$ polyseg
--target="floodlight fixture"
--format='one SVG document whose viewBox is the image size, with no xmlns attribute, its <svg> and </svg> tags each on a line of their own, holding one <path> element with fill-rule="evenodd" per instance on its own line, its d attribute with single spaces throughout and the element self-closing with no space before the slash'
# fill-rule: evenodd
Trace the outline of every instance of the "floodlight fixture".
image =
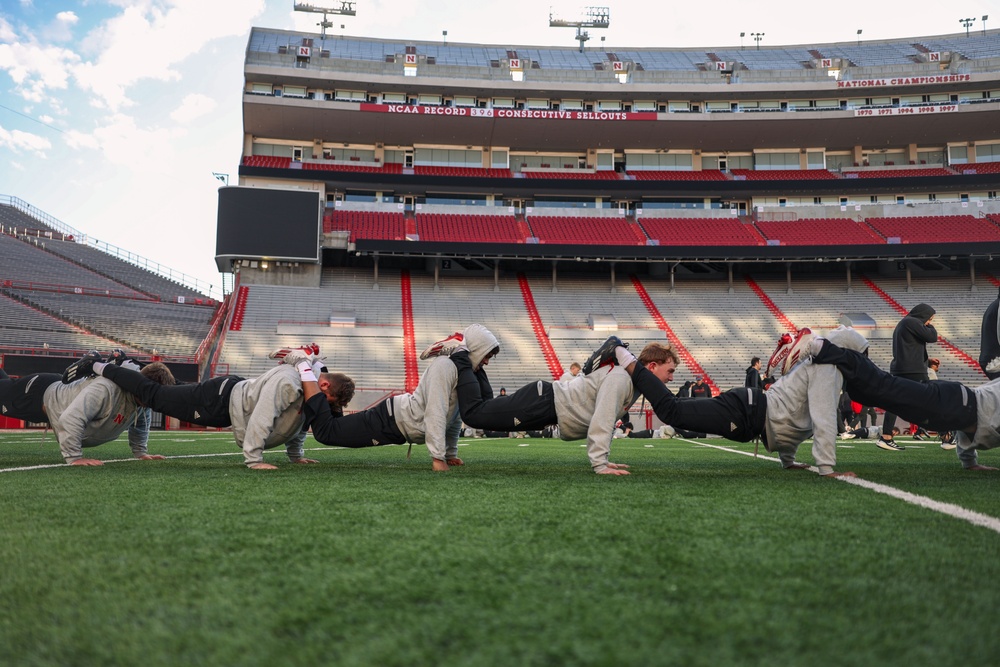
<svg viewBox="0 0 1000 667">
<path fill-rule="evenodd" d="M 321 38 L 325 39 L 326 35 L 326 29 L 335 25 L 328 19 L 328 15 L 335 15 L 356 16 L 355 0 L 313 0 L 309 2 L 298 0 L 293 0 L 293 7 L 294 11 L 323 14 L 323 20 L 317 24 L 321 27 Z M 342 24 L 341 29 L 345 28 Z"/>
<path fill-rule="evenodd" d="M 742 51 L 744 44 L 744 40 L 743 42 L 746 33 L 742 31 L 740 33 L 741 44 L 740 48 Z"/>
<path fill-rule="evenodd" d="M 983 15 L 982 17 L 983 29 L 983 34 L 985 37 L 986 33 L 986 23 L 989 17 L 988 15 Z"/>
<path fill-rule="evenodd" d="M 609 7 L 592 6 L 584 7 L 582 16 L 577 20 L 571 20 L 556 18 L 550 5 L 549 27 L 575 27 L 577 31 L 576 38 L 579 43 L 579 51 L 584 53 L 584 43 L 590 39 L 589 33 L 583 28 L 608 28 L 610 24 L 610 12 Z"/>
<path fill-rule="evenodd" d="M 974 18 L 965 18 L 963 19 L 959 19 L 959 22 L 965 27 L 967 34 L 967 38 L 969 35 L 969 31 L 970 27 L 974 22 Z"/>
<path fill-rule="evenodd" d="M 857 32 L 858 46 L 860 46 L 861 40 L 861 36 L 863 31 L 862 29 L 858 29 Z"/>
<path fill-rule="evenodd" d="M 756 44 L 756 49 L 759 50 L 760 46 L 760 41 L 766 34 L 762 32 L 755 32 L 751 33 L 751 37 L 755 40 Z"/>
</svg>

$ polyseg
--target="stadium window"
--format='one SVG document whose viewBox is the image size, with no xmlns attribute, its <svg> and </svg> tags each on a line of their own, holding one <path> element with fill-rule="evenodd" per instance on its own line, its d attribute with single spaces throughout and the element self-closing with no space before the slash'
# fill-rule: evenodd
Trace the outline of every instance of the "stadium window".
<svg viewBox="0 0 1000 667">
<path fill-rule="evenodd" d="M 905 203 L 905 196 L 897 195 L 895 198 L 897 206 L 898 205 L 904 205 Z"/>
<path fill-rule="evenodd" d="M 870 203 L 875 204 L 879 203 L 878 202 L 878 196 L 876 195 L 871 195 L 870 198 Z"/>
<path fill-rule="evenodd" d="M 936 194 L 935 193 L 931 193 L 929 194 L 928 195 L 928 201 L 933 202 L 937 200 Z"/>
<path fill-rule="evenodd" d="M 812 202 L 816 205 L 820 205 L 823 203 L 821 197 L 814 197 Z"/>
</svg>

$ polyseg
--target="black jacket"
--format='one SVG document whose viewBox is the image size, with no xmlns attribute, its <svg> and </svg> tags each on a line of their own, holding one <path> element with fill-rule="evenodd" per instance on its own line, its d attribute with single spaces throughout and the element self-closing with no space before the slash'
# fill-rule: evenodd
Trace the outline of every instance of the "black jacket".
<svg viewBox="0 0 1000 667">
<path fill-rule="evenodd" d="M 745 387 L 753 387 L 763 389 L 763 386 L 760 372 L 756 367 L 751 366 L 746 369 Z"/>
<path fill-rule="evenodd" d="M 931 306 L 921 303 L 914 307 L 896 326 L 893 335 L 893 359 L 890 366 L 890 372 L 895 375 L 927 377 L 928 357 L 926 345 L 937 341 L 938 337 L 935 327 L 926 323 L 936 312 Z"/>
<path fill-rule="evenodd" d="M 981 337 L 981 350 L 979 358 L 979 362 L 984 371 L 989 362 L 995 358 L 1000 356 L 1000 331 L 998 331 L 998 310 L 1000 310 L 1000 295 L 998 299 L 993 301 L 985 311 L 982 322 Z"/>
</svg>

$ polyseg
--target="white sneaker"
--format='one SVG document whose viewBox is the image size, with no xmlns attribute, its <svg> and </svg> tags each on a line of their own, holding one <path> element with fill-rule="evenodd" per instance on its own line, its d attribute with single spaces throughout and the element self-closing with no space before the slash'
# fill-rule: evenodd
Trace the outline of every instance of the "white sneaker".
<svg viewBox="0 0 1000 667">
<path fill-rule="evenodd" d="M 774 371 L 779 369 L 782 365 L 788 354 L 793 341 L 791 334 L 784 332 L 780 337 L 776 347 L 769 360 L 766 369 L 765 375 L 769 377 L 774 377 Z"/>
<path fill-rule="evenodd" d="M 664 424 L 660 427 L 659 432 L 660 438 L 667 439 L 673 438 L 676 434 L 676 430 L 672 426 Z"/>
<path fill-rule="evenodd" d="M 810 357 L 810 344 L 815 337 L 810 328 L 802 328 L 797 333 L 795 338 L 790 347 L 787 355 L 784 360 L 783 367 L 783 375 L 787 374 L 797 363 Z"/>
<path fill-rule="evenodd" d="M 312 362 L 319 358 L 320 349 L 317 343 L 309 344 L 293 348 L 288 347 L 275 350 L 268 354 L 268 358 L 282 360 L 293 351 L 299 352 L 306 356 L 308 361 Z"/>
<path fill-rule="evenodd" d="M 439 356 L 449 356 L 457 348 L 464 346 L 464 335 L 460 332 L 456 332 L 446 338 L 432 344 L 421 352 L 420 359 L 425 360 L 432 357 Z"/>
<path fill-rule="evenodd" d="M 986 366 L 984 370 L 988 373 L 995 373 L 1000 372 L 1000 357 L 994 357 Z"/>
<path fill-rule="evenodd" d="M 839 438 L 845 440 L 855 439 L 856 435 L 852 432 L 844 432 L 839 435 Z"/>
</svg>

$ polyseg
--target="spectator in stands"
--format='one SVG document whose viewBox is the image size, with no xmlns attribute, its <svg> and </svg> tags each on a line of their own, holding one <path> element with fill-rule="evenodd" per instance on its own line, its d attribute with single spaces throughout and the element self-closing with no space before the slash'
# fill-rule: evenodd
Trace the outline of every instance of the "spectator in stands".
<svg viewBox="0 0 1000 667">
<path fill-rule="evenodd" d="M 931 323 L 936 311 L 929 305 L 920 303 L 908 312 L 895 327 L 893 335 L 893 357 L 889 372 L 896 376 L 920 382 L 927 382 L 928 358 L 926 345 L 937 341 L 938 337 L 936 330 Z M 876 443 L 879 448 L 891 451 L 900 451 L 906 448 L 895 443 L 892 433 L 896 422 L 896 413 L 886 410 L 882 426 L 882 435 Z"/>
<path fill-rule="evenodd" d="M 955 382 L 943 381 L 929 382 L 914 380 L 881 370 L 864 355 L 855 350 L 845 349 L 829 336 L 812 340 L 809 346 L 812 366 L 834 365 L 842 374 L 849 392 L 863 403 L 880 406 L 914 423 L 942 434 L 942 447 L 948 449 L 956 445 L 959 460 L 965 469 L 993 471 L 999 468 L 978 464 L 978 451 L 1000 447 L 1000 383 L 990 382 L 974 388 Z"/>
<path fill-rule="evenodd" d="M 503 387 L 501 387 L 499 391 L 499 395 L 502 396 L 506 396 L 507 394 L 507 392 L 505 388 Z"/>
<path fill-rule="evenodd" d="M 223 428 L 232 427 L 234 438 L 244 453 L 245 464 L 251 469 L 273 469 L 277 466 L 263 462 L 263 451 L 284 443 L 290 462 L 306 464 L 319 462 L 304 456 L 304 442 L 306 434 L 303 428 L 302 405 L 302 391 L 297 373 L 286 365 L 278 366 L 256 379 L 248 380 L 238 376 L 222 376 L 203 383 L 162 386 L 123 366 L 98 361 L 92 353 L 72 365 L 64 376 L 64 382 L 93 372 L 114 383 L 143 403 L 167 416 L 198 425 Z M 347 381 L 343 390 L 330 399 L 340 406 L 347 404 L 353 395 L 353 382 L 344 376 Z"/>
<path fill-rule="evenodd" d="M 702 376 L 696 376 L 694 384 L 690 387 L 690 396 L 693 398 L 711 398 L 711 391 L 708 385 L 703 380 Z"/>
<path fill-rule="evenodd" d="M 671 377 L 676 363 L 666 369 L 647 363 L 641 354 L 638 360 L 613 336 L 608 342 L 617 341 L 611 350 L 601 347 L 598 363 L 616 363 L 628 372 L 636 389 L 646 397 L 660 419 L 675 428 L 717 434 L 743 443 L 761 437 L 768 451 L 777 451 L 783 467 L 794 470 L 809 467 L 795 461 L 798 446 L 808 438 L 813 437 L 812 453 L 820 474 L 826 476 L 855 476 L 852 472 L 835 473 L 838 427 L 836 420 L 837 404 L 843 380 L 835 367 L 799 363 L 791 367 L 767 392 L 754 388 L 732 389 L 713 398 L 678 399 L 665 386 L 664 377 Z M 838 327 L 827 336 L 852 350 L 865 351 L 869 343 L 862 335 L 850 328 Z M 798 335 L 789 356 L 799 358 L 815 335 L 810 333 Z"/>
<path fill-rule="evenodd" d="M 763 389 L 763 385 L 762 376 L 760 371 L 761 367 L 761 359 L 756 356 L 751 359 L 750 365 L 746 370 L 745 387 L 752 388 Z"/>
<path fill-rule="evenodd" d="M 422 358 L 436 357 L 424 372 L 414 392 L 393 396 L 370 408 L 351 415 L 339 416 L 331 410 L 329 400 L 332 389 L 321 379 L 317 380 L 311 360 L 295 350 L 284 359 L 286 364 L 294 365 L 299 372 L 305 397 L 304 414 L 316 440 L 325 445 L 353 448 L 409 443 L 426 445 L 431 456 L 433 471 L 447 471 L 450 467 L 465 465 L 458 455 L 458 439 L 462 426 L 458 408 L 456 389 L 458 374 L 455 365 L 442 356 L 462 343 L 470 352 L 470 359 L 479 367 L 486 366 L 500 348 L 498 340 L 486 327 L 475 323 L 465 330 L 433 345 L 423 352 Z M 486 381 L 481 390 L 492 398 L 492 389 Z M 467 426 L 482 428 L 471 422 Z"/>
<path fill-rule="evenodd" d="M 100 460 L 84 457 L 82 450 L 116 440 L 127 429 L 133 457 L 142 460 L 164 459 L 159 455 L 150 455 L 147 450 L 149 426 L 148 415 L 132 395 L 122 391 L 111 382 L 97 378 L 82 379 L 67 385 L 60 382 L 61 375 L 49 373 L 32 374 L 13 380 L 0 368 L 0 413 L 7 417 L 38 423 L 50 423 L 66 463 L 79 466 L 103 466 Z M 173 384 L 174 377 L 163 363 L 153 363 L 143 369 L 141 374 L 151 382 L 159 384 Z"/>
<path fill-rule="evenodd" d="M 579 376 L 581 372 L 581 366 L 578 362 L 574 362 L 569 366 L 569 370 L 563 373 L 564 374 L 560 377 L 560 381 L 567 381 L 572 380 Z"/>
<path fill-rule="evenodd" d="M 1000 377 L 1000 318 L 997 317 L 1000 310 L 1000 293 L 997 298 L 986 309 L 982 320 L 981 335 L 981 349 L 979 359 L 979 363 L 984 372 L 991 381 Z"/>
<path fill-rule="evenodd" d="M 679 389 L 677 394 L 678 398 L 691 398 L 691 388 L 694 384 L 694 382 L 690 380 L 683 382 L 683 384 Z"/>
<path fill-rule="evenodd" d="M 493 398 L 483 390 L 489 383 L 483 366 L 475 363 L 471 351 L 460 346 L 451 352 L 450 357 L 458 373 L 458 401 L 463 420 L 474 427 L 495 430 L 537 430 L 553 424 L 558 425 L 561 440 L 587 439 L 588 454 L 593 471 L 598 474 L 628 475 L 627 465 L 612 463 L 609 458 L 616 421 L 627 412 L 637 397 L 628 376 L 622 369 L 610 367 L 595 369 L 578 380 L 568 383 L 539 380 L 522 387 L 510 396 Z M 643 352 L 649 363 L 659 368 L 670 369 L 670 376 L 663 374 L 662 381 L 668 381 L 679 360 L 675 352 L 668 346 L 661 343 L 651 343 Z"/>
</svg>

